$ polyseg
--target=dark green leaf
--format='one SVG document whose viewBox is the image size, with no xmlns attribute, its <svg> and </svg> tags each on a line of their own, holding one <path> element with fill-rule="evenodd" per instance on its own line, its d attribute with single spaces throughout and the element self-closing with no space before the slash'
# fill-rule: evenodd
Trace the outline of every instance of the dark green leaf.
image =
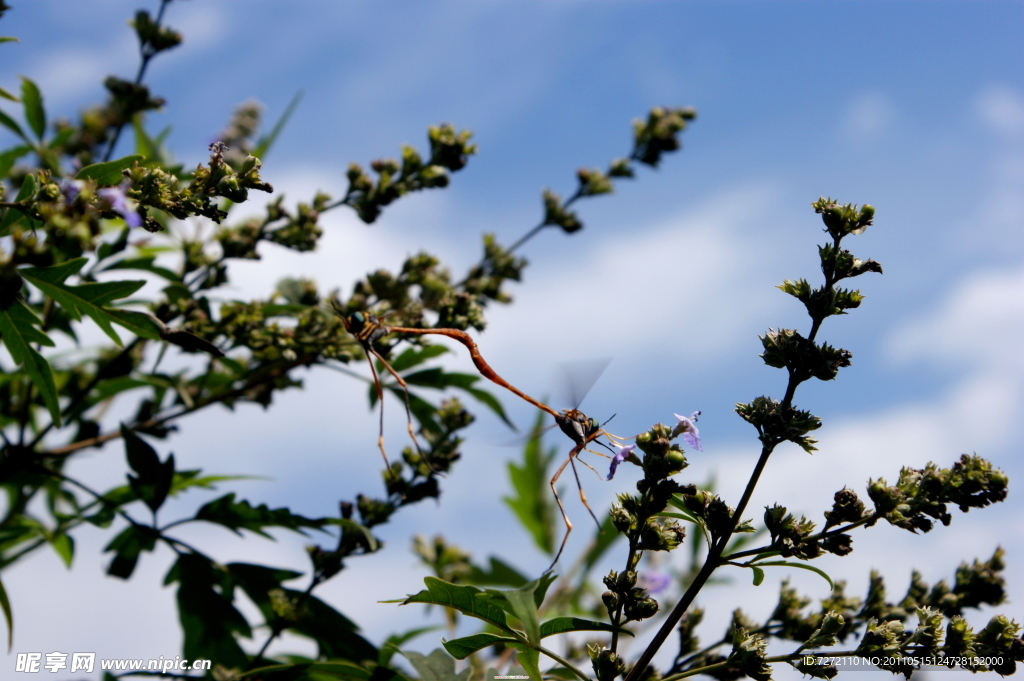
<svg viewBox="0 0 1024 681">
<path fill-rule="evenodd" d="M 557 617 L 540 624 L 540 638 L 573 631 L 602 631 L 613 632 L 617 631 L 621 634 L 632 636 L 634 634 L 627 629 L 616 627 L 610 624 L 573 617 Z"/>
<path fill-rule="evenodd" d="M 65 263 L 44 268 L 30 267 L 20 269 L 19 273 L 27 280 L 56 301 L 77 321 L 83 314 L 91 317 L 118 346 L 123 346 L 111 324 L 116 323 L 145 337 L 151 337 L 153 323 L 142 320 L 142 314 L 121 310 L 111 310 L 103 306 L 115 300 L 126 297 L 141 288 L 146 281 L 134 280 L 81 284 L 74 287 L 63 282 L 70 276 L 77 273 L 86 262 L 86 258 L 77 258 Z"/>
<path fill-rule="evenodd" d="M 22 102 L 24 109 L 25 118 L 37 138 L 41 140 L 45 132 L 46 124 L 46 118 L 40 91 L 33 81 L 25 77 L 21 77 L 22 84 L 21 88 Z"/>
<path fill-rule="evenodd" d="M 206 489 L 215 489 L 214 485 L 219 482 L 233 480 L 245 480 L 260 479 L 254 476 L 238 476 L 220 475 L 200 476 L 201 470 L 195 469 L 193 470 L 175 471 L 174 477 L 170 491 L 168 496 L 173 496 L 189 488 L 196 487 Z"/>
<path fill-rule="evenodd" d="M 474 635 L 463 637 L 449 641 L 442 638 L 442 644 L 447 652 L 453 657 L 458 660 L 464 659 L 473 653 L 490 646 L 500 643 L 504 644 L 513 643 L 518 643 L 518 639 L 487 633 L 480 633 Z"/>
<path fill-rule="evenodd" d="M 165 500 L 171 488 L 174 476 L 174 457 L 171 453 L 165 462 L 161 462 L 156 452 L 151 446 L 122 424 L 121 433 L 124 441 L 129 465 L 139 475 L 135 476 L 127 475 L 130 485 L 137 496 L 155 513 Z"/>
<path fill-rule="evenodd" d="M 458 674 L 455 673 L 455 660 L 441 649 L 436 649 L 427 656 L 411 651 L 402 651 L 403 655 L 407 658 L 419 675 L 421 681 L 467 681 L 472 670 L 467 668 Z"/>
<path fill-rule="evenodd" d="M 513 510 L 520 522 L 531 535 L 536 545 L 547 554 L 552 554 L 554 550 L 555 536 L 554 528 L 555 516 L 554 505 L 548 493 L 548 479 L 547 470 L 557 451 L 554 447 L 544 454 L 539 431 L 543 425 L 544 415 L 539 413 L 532 430 L 534 436 L 525 443 L 521 467 L 512 462 L 508 463 L 509 477 L 516 496 L 503 497 L 503 501 Z"/>
<path fill-rule="evenodd" d="M 115 556 L 107 570 L 107 574 L 124 579 L 128 579 L 134 570 L 140 554 L 144 551 L 152 551 L 155 546 L 156 536 L 152 530 L 135 525 L 130 525 L 118 535 L 104 548 L 104 552 L 114 552 Z"/>
<path fill-rule="evenodd" d="M 10 118 L 7 114 L 0 110 L 0 124 L 6 127 L 27 143 L 32 144 L 31 140 L 27 137 L 22 129 L 14 119 Z"/>
<path fill-rule="evenodd" d="M 45 358 L 31 346 L 31 343 L 53 345 L 49 338 L 33 326 L 39 320 L 21 301 L 17 301 L 6 310 L 0 311 L 0 334 L 13 360 L 22 366 L 41 395 L 55 426 L 61 427 L 61 412 L 52 370 Z"/>
<path fill-rule="evenodd" d="M 364 542 L 368 551 L 376 551 L 378 547 L 378 541 L 373 535 L 370 529 L 349 519 L 339 518 L 329 518 L 324 520 L 324 525 L 335 525 L 340 526 L 343 530 L 363 535 Z"/>
<path fill-rule="evenodd" d="M 0 237 L 7 235 L 13 225 L 26 217 L 25 213 L 16 208 L 9 208 L 0 222 Z M 36 180 L 34 175 L 28 174 L 25 178 L 15 199 L 16 202 L 28 200 L 34 196 L 36 189 Z"/>
<path fill-rule="evenodd" d="M 183 656 L 192 659 L 201 658 L 215 660 L 226 668 L 247 668 L 250 659 L 237 643 L 236 635 L 250 637 L 252 633 L 249 624 L 233 604 L 233 590 L 223 588 L 226 575 L 225 568 L 216 566 L 204 557 L 193 554 L 187 554 L 179 556 L 172 571 L 179 584 L 177 599 L 180 619 L 184 635 Z"/>
<path fill-rule="evenodd" d="M 489 622 L 503 631 L 512 632 L 507 624 L 504 610 L 489 599 L 478 588 L 451 584 L 434 577 L 426 577 L 424 581 L 427 589 L 409 597 L 402 601 L 402 605 L 417 603 L 432 604 L 448 607 L 470 616 Z"/>
<path fill-rule="evenodd" d="M 17 102 L 21 101 L 17 97 L 5 89 L 0 87 L 0 98 L 8 99 L 10 101 Z M 0 42 L 9 41 L 16 41 L 16 38 L 4 37 L 0 37 Z"/>
<path fill-rule="evenodd" d="M 7 593 L 2 581 L 0 581 L 0 608 L 3 612 L 4 618 L 6 622 L 8 631 L 8 647 L 9 653 L 13 645 L 13 619 L 12 610 Z"/>
<path fill-rule="evenodd" d="M 119 184 L 123 177 L 122 171 L 131 167 L 137 162 L 143 160 L 143 156 L 135 154 L 111 161 L 93 164 L 84 167 L 76 173 L 76 179 L 85 180 L 93 180 L 100 186 L 110 186 Z"/>
<path fill-rule="evenodd" d="M 21 145 L 0 153 L 0 178 L 5 178 L 8 174 L 16 161 L 23 156 L 31 151 L 31 147 L 25 145 Z"/>
<path fill-rule="evenodd" d="M 301 528 L 318 528 L 325 524 L 323 520 L 310 519 L 300 515 L 293 514 L 286 508 L 270 509 L 264 504 L 254 508 L 245 500 L 235 502 L 235 493 L 230 493 L 208 503 L 199 509 L 195 516 L 195 520 L 201 520 L 222 525 L 240 534 L 239 529 L 247 529 L 270 539 L 270 535 L 262 530 L 266 527 L 281 527 L 302 533 Z"/>
</svg>

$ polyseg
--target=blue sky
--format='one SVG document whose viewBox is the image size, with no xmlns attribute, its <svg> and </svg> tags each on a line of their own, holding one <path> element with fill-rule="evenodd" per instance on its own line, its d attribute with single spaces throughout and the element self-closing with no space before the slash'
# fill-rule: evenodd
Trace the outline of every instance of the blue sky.
<svg viewBox="0 0 1024 681">
<path fill-rule="evenodd" d="M 1018 571 L 1024 557 L 1020 500 L 1024 361 L 1018 347 L 1024 330 L 1024 2 L 718 2 L 236 3 L 195 0 L 171 4 L 166 18 L 185 33 L 185 45 L 153 62 L 147 81 L 169 104 L 149 121 L 153 129 L 172 124 L 171 145 L 183 161 L 197 162 L 235 104 L 255 97 L 274 119 L 300 89 L 303 103 L 264 164 L 264 175 L 293 202 L 319 189 L 341 194 L 346 163 L 396 155 L 402 142 L 424 147 L 426 125 L 448 120 L 474 131 L 481 150 L 445 191 L 405 198 L 368 229 L 349 214 L 329 213 L 319 253 L 300 256 L 266 248 L 263 261 L 234 268 L 232 297 L 262 296 L 281 275 L 304 275 L 344 292 L 370 268 L 396 268 L 407 255 L 426 247 L 459 273 L 479 257 L 479 234 L 493 231 L 507 244 L 537 222 L 542 187 L 570 194 L 577 166 L 599 167 L 629 151 L 629 122 L 655 105 L 693 105 L 700 117 L 683 136 L 684 150 L 605 197 L 578 204 L 586 228 L 575 236 L 543 233 L 522 251 L 531 261 L 512 307 L 492 310 L 479 344 L 493 367 L 532 394 L 558 395 L 558 366 L 574 358 L 614 358 L 583 406 L 589 414 L 616 416 L 616 433 L 629 434 L 699 408 L 706 452 L 691 454 L 691 480 L 716 474 L 725 498 L 735 503 L 756 454 L 752 430 L 731 412 L 733 403 L 783 391 L 782 373 L 759 365 L 757 335 L 770 326 L 807 328 L 798 304 L 772 288 L 786 278 L 815 278 L 820 222 L 807 205 L 820 195 L 877 206 L 876 225 L 849 243 L 854 253 L 881 261 L 886 274 L 856 281 L 868 297 L 860 310 L 826 324 L 822 337 L 854 352 L 854 363 L 836 382 L 802 387 L 796 402 L 825 418 L 818 455 L 780 449 L 750 509 L 777 501 L 816 518 L 843 484 L 862 490 L 868 477 L 895 479 L 900 465 L 950 464 L 963 452 L 977 451 L 1011 474 L 1011 499 L 919 538 L 885 527 L 855 537 L 855 554 L 827 565 L 861 594 L 869 568 L 884 566 L 893 593 L 902 593 L 913 564 L 932 582 L 951 577 L 961 559 L 987 558 L 1000 542 Z M 332 513 L 337 500 L 376 490 L 375 426 L 361 385 L 325 371 L 307 378 L 307 391 L 284 396 L 268 411 L 211 412 L 197 416 L 162 447 L 185 465 L 273 477 L 275 482 L 240 483 L 239 494 L 311 515 Z M 420 618 L 375 602 L 415 590 L 422 575 L 407 549 L 410 534 L 441 532 L 482 560 L 493 552 L 534 573 L 546 566 L 503 507 L 506 430 L 482 412 L 440 502 L 399 516 L 381 532 L 390 547 L 373 558 L 356 561 L 323 592 L 378 640 Z M 55 555 L 41 554 L 5 574 L 18 619 L 14 650 L 95 649 L 103 656 L 166 656 L 179 650 L 172 591 L 155 586 L 171 561 L 168 555 L 147 556 L 129 584 L 101 577 L 105 535 L 82 533 L 76 567 L 67 573 Z M 0 30 L 22 41 L 1 46 L 0 85 L 14 90 L 18 73 L 38 80 L 53 118 L 100 99 L 103 76 L 134 74 L 137 48 L 125 22 L 137 5 L 118 1 L 80 3 L 15 1 Z M 215 530 L 200 530 L 195 540 L 223 546 L 224 560 L 258 560 L 305 569 L 299 539 L 228 541 Z M 762 618 L 773 606 L 780 574 L 756 590 L 740 574 L 733 589 L 708 595 L 727 612 L 740 603 Z M 113 446 L 82 458 L 75 471 L 98 484 L 114 484 L 124 472 L 121 452 Z M 1024 587 L 1011 568 L 1009 613 L 1023 619 Z M 621 488 L 589 478 L 587 496 L 602 506 Z M 397 404 L 390 404 L 388 438 L 399 443 L 403 426 Z M 519 424 L 533 418 L 528 408 L 502 396 Z M 821 583 L 794 577 L 809 594 L 825 596 Z M 53 607 L 80 612 L 54 627 Z M 582 547 L 587 529 L 574 534 L 568 556 Z M 570 503 L 570 513 L 584 529 L 584 509 Z M 198 495 L 178 506 L 183 514 L 200 502 Z M 471 367 L 461 354 L 450 366 Z"/>
</svg>

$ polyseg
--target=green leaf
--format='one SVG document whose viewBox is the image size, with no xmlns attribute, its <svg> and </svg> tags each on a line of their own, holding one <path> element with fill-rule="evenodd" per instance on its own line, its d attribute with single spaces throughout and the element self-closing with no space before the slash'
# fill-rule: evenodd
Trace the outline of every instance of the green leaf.
<svg viewBox="0 0 1024 681">
<path fill-rule="evenodd" d="M 0 236 L 6 236 L 14 224 L 27 216 L 24 212 L 17 208 L 9 208 L 0 222 Z M 36 189 L 36 180 L 34 175 L 28 174 L 25 178 L 15 199 L 16 202 L 28 200 L 34 196 Z"/>
<path fill-rule="evenodd" d="M 170 131 L 169 126 L 154 139 L 145 131 L 142 113 L 137 113 L 132 119 L 133 130 L 135 134 L 136 154 L 145 157 L 147 164 L 160 165 L 166 165 L 169 159 L 165 156 L 162 144 L 163 140 Z"/>
<path fill-rule="evenodd" d="M 165 462 L 161 462 L 155 450 L 147 443 L 122 423 L 121 433 L 125 446 L 128 463 L 137 476 L 127 475 L 130 485 L 136 495 L 140 499 L 155 513 L 164 502 L 171 488 L 174 476 L 174 458 L 172 453 Z"/>
<path fill-rule="evenodd" d="M 190 488 L 195 487 L 206 489 L 215 489 L 214 484 L 219 482 L 235 480 L 253 480 L 262 478 L 254 476 L 213 475 L 200 477 L 201 470 L 197 469 L 191 470 L 175 471 L 174 477 L 170 491 L 168 496 L 173 496 L 180 492 Z"/>
<path fill-rule="evenodd" d="M 379 544 L 377 540 L 373 535 L 370 529 L 352 520 L 343 518 L 330 518 L 324 520 L 324 525 L 335 525 L 339 526 L 345 530 L 362 535 L 368 551 L 375 551 L 379 548 Z"/>
<path fill-rule="evenodd" d="M 26 135 L 18 123 L 1 110 L 0 111 L 0 124 L 6 127 L 27 143 L 32 144 L 31 140 Z"/>
<path fill-rule="evenodd" d="M 389 665 L 394 654 L 400 652 L 400 646 L 418 636 L 422 634 L 442 628 L 439 624 L 434 626 L 420 627 L 398 634 L 390 635 L 380 649 L 380 654 L 377 661 L 378 665 L 383 666 Z"/>
<path fill-rule="evenodd" d="M 152 529 L 136 525 L 130 525 L 120 533 L 104 548 L 104 552 L 114 552 L 115 556 L 108 568 L 107 574 L 127 580 L 133 572 L 141 553 L 145 551 L 151 551 L 155 548 L 156 534 Z"/>
<path fill-rule="evenodd" d="M 615 542 L 623 536 L 614 527 L 610 514 L 608 513 L 598 529 L 586 554 L 583 563 L 584 573 L 589 572 L 600 559 Z"/>
<path fill-rule="evenodd" d="M 360 662 L 365 661 L 377 661 L 381 652 L 358 634 L 358 628 L 352 621 L 317 598 L 292 589 L 282 588 L 281 583 L 302 576 L 297 572 L 258 565 L 239 563 L 233 563 L 226 566 L 232 580 L 240 586 L 249 598 L 260 610 L 266 622 L 271 625 L 282 625 L 290 631 L 315 641 L 318 646 L 317 658 L 338 658 Z M 289 603 L 295 606 L 293 617 L 282 619 L 279 611 L 282 603 Z"/>
<path fill-rule="evenodd" d="M 17 160 L 31 151 L 31 147 L 25 145 L 21 145 L 0 153 L 0 178 L 6 177 Z"/>
<path fill-rule="evenodd" d="M 239 645 L 235 636 L 252 637 L 251 628 L 245 618 L 233 605 L 234 589 L 224 589 L 226 574 L 223 567 L 216 566 L 207 558 L 194 554 L 185 554 L 180 556 L 171 571 L 179 585 L 177 600 L 180 621 L 184 636 L 182 656 L 191 659 L 201 658 L 215 660 L 226 668 L 247 668 L 250 659 Z"/>
<path fill-rule="evenodd" d="M 6 36 L 0 36 L 0 43 L 7 42 L 20 42 L 16 37 Z"/>
<path fill-rule="evenodd" d="M 181 278 L 178 274 L 171 270 L 154 264 L 155 256 L 150 257 L 128 258 L 114 262 L 98 271 L 105 271 L 121 269 L 133 269 L 147 271 L 173 282 L 180 282 Z"/>
<path fill-rule="evenodd" d="M 251 155 L 262 160 L 265 155 L 270 149 L 294 112 L 301 100 L 303 95 L 300 89 L 296 94 L 291 101 L 268 135 L 260 139 L 253 150 Z"/>
<path fill-rule="evenodd" d="M 22 84 L 21 91 L 25 117 L 26 120 L 38 139 L 42 139 L 46 126 L 46 118 L 40 91 L 33 81 L 25 77 L 21 77 Z"/>
<path fill-rule="evenodd" d="M 539 645 L 541 637 L 538 616 L 538 606 L 534 599 L 534 592 L 537 585 L 535 582 L 516 590 L 502 592 L 510 605 L 514 615 L 519 619 L 523 626 L 529 644 L 533 646 Z"/>
<path fill-rule="evenodd" d="M 521 587 L 529 582 L 528 578 L 506 563 L 491 555 L 489 559 L 489 571 L 472 564 L 470 574 L 466 579 L 467 583 L 483 586 L 509 586 L 515 588 Z"/>
<path fill-rule="evenodd" d="M 13 644 L 13 614 L 8 595 L 2 581 L 0 581 L 0 609 L 2 609 L 8 630 L 8 650 L 11 651 Z"/>
<path fill-rule="evenodd" d="M 525 529 L 529 532 L 538 548 L 550 556 L 554 552 L 555 538 L 555 516 L 554 505 L 547 492 L 548 486 L 547 470 L 558 450 L 552 447 L 546 454 L 542 448 L 542 440 L 539 433 L 544 421 L 544 414 L 539 412 L 532 431 L 533 435 L 523 448 L 522 466 L 509 461 L 508 468 L 509 476 L 515 495 L 502 498 L 504 503 L 509 506 Z"/>
<path fill-rule="evenodd" d="M 402 653 L 409 661 L 419 675 L 421 681 L 467 681 L 472 670 L 467 668 L 458 674 L 455 673 L 455 660 L 441 649 L 436 649 L 427 656 L 411 651 L 402 651 Z"/>
<path fill-rule="evenodd" d="M 76 179 L 85 180 L 93 180 L 100 186 L 110 186 L 119 184 L 123 178 L 122 171 L 131 167 L 138 161 L 144 160 L 143 156 L 137 154 L 106 162 L 98 163 L 83 167 L 76 175 Z"/>
<path fill-rule="evenodd" d="M 7 99 L 11 101 L 17 102 L 21 101 L 17 97 L 5 89 L 0 87 L 0 98 Z M 9 39 L 5 38 L 0 38 L 0 42 L 7 40 L 14 40 L 13 38 Z"/>
<path fill-rule="evenodd" d="M 542 681 L 543 677 L 539 667 L 539 651 L 521 644 L 513 647 L 517 648 L 518 654 L 516 658 L 518 662 L 524 669 L 533 681 Z"/>
<path fill-rule="evenodd" d="M 138 336 L 152 340 L 161 340 L 163 329 L 153 316 L 147 313 L 115 308 L 105 308 L 105 311 L 112 321 Z"/>
<path fill-rule="evenodd" d="M 517 430 L 516 426 L 513 424 L 506 414 L 500 401 L 486 390 L 468 387 L 462 389 L 489 408 L 507 425 L 513 430 Z"/>
<path fill-rule="evenodd" d="M 414 366 L 445 353 L 449 351 L 444 345 L 428 345 L 427 346 L 407 348 L 389 363 L 396 372 L 401 372 Z M 383 365 L 378 362 L 380 371 L 384 370 Z"/>
<path fill-rule="evenodd" d="M 545 638 L 557 634 L 575 631 L 599 631 L 616 632 L 632 636 L 632 631 L 606 623 L 587 620 L 575 617 L 557 617 L 540 624 L 540 638 Z"/>
<path fill-rule="evenodd" d="M 50 543 L 67 567 L 70 568 L 72 564 L 74 553 L 74 542 L 73 538 L 65 533 L 61 532 L 52 536 Z"/>
<path fill-rule="evenodd" d="M 753 586 L 760 586 L 764 579 L 764 572 L 761 568 L 755 567 L 751 567 L 753 574 Z"/>
<path fill-rule="evenodd" d="M 514 644 L 519 643 L 518 639 L 487 633 L 480 633 L 474 635 L 463 637 L 449 641 L 442 638 L 442 644 L 447 652 L 457 660 L 461 660 L 482 649 L 499 643 L 508 644 Z"/>
<path fill-rule="evenodd" d="M 304 534 L 301 528 L 318 528 L 325 524 L 323 520 L 310 519 L 300 515 L 292 514 L 287 508 L 269 509 L 265 503 L 253 508 L 246 500 L 235 502 L 235 493 L 229 493 L 202 506 L 195 515 L 195 519 L 222 525 L 241 535 L 240 529 L 246 529 L 271 539 L 271 536 L 262 530 L 266 527 L 282 527 Z"/>
<path fill-rule="evenodd" d="M 53 346 L 53 342 L 33 325 L 40 322 L 28 307 L 20 299 L 0 313 L 0 334 L 13 360 L 22 366 L 41 395 L 55 426 L 59 428 L 61 424 L 61 413 L 52 369 L 43 356 L 30 345 L 34 343 Z"/>
<path fill-rule="evenodd" d="M 146 284 L 143 280 L 133 280 L 80 284 L 74 287 L 63 282 L 70 276 L 77 273 L 86 262 L 86 258 L 77 258 L 62 264 L 44 268 L 30 267 L 20 269 L 19 273 L 27 280 L 56 301 L 76 320 L 80 320 L 83 314 L 91 317 L 118 346 L 124 346 L 111 324 L 116 323 L 150 338 L 154 327 L 141 319 L 141 313 L 129 313 L 123 310 L 110 310 L 104 306 L 114 300 L 127 297 Z"/>
<path fill-rule="evenodd" d="M 834 590 L 835 586 L 830 576 L 820 569 L 806 564 L 779 560 L 781 561 L 775 561 L 761 562 L 757 563 L 757 567 L 772 566 L 784 566 L 793 567 L 810 571 L 819 575 L 829 583 L 830 587 Z"/>
<path fill-rule="evenodd" d="M 409 596 L 400 604 L 405 605 L 415 603 L 433 604 L 451 608 L 465 614 L 485 621 L 508 633 L 513 631 L 507 624 L 504 610 L 488 598 L 481 590 L 474 587 L 457 585 L 449 583 L 434 577 L 427 577 L 423 580 L 428 589 Z"/>
</svg>

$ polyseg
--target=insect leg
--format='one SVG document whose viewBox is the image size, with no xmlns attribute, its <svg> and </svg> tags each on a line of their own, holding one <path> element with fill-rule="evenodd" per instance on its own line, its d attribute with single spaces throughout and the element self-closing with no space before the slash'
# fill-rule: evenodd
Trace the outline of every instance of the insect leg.
<svg viewBox="0 0 1024 681">
<path fill-rule="evenodd" d="M 377 356 L 376 351 L 368 350 L 367 355 L 367 359 L 370 366 L 380 406 L 380 427 L 379 432 L 378 445 L 386 466 L 390 471 L 390 466 L 384 446 L 384 407 L 383 392 L 379 378 L 373 362 L 373 356 Z"/>
<path fill-rule="evenodd" d="M 414 432 L 412 424 L 411 410 L 408 387 L 406 383 L 402 378 L 384 358 L 375 352 L 375 356 L 381 361 L 384 366 L 403 389 L 405 404 L 407 415 L 407 430 L 421 459 L 426 462 L 426 458 L 424 456 Z"/>
<path fill-rule="evenodd" d="M 578 471 L 575 466 L 574 458 L 570 457 L 569 461 L 570 461 L 574 475 L 576 480 L 582 503 L 590 514 L 599 528 L 600 528 L 600 522 L 598 521 L 587 500 L 580 480 L 578 475 Z"/>
<path fill-rule="evenodd" d="M 545 572 L 550 572 L 558 561 L 564 549 L 570 533 L 573 527 L 565 510 L 555 486 L 562 473 L 577 452 L 577 448 L 575 446 L 566 460 L 558 469 L 552 478 L 549 484 L 553 493 L 566 527 L 566 531 L 559 548 L 551 564 Z"/>
</svg>

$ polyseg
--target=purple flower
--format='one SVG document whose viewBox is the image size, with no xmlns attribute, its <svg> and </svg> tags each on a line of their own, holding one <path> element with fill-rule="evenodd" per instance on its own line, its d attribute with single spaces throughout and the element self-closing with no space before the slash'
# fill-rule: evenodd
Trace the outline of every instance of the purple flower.
<svg viewBox="0 0 1024 681">
<path fill-rule="evenodd" d="M 122 216 L 129 227 L 138 227 L 142 226 L 142 218 L 135 209 L 130 207 L 126 196 L 123 190 L 129 185 L 126 183 L 118 187 L 112 187 L 99 189 L 96 193 L 110 205 L 110 209 Z"/>
<path fill-rule="evenodd" d="M 695 424 L 702 411 L 695 411 L 688 417 L 677 414 L 673 415 L 680 421 L 672 431 L 672 438 L 681 435 L 684 441 L 698 451 L 703 451 L 701 445 L 699 432 Z"/>
<path fill-rule="evenodd" d="M 610 465 L 609 473 L 606 479 L 608 481 L 612 480 L 617 469 L 618 465 L 633 455 L 632 453 L 636 446 L 636 445 L 621 446 L 613 444 L 619 451 L 612 457 Z"/>
<path fill-rule="evenodd" d="M 79 195 L 85 184 L 82 180 L 68 179 L 66 178 L 61 180 L 60 189 L 67 204 L 73 203 Z"/>
<path fill-rule="evenodd" d="M 649 594 L 654 595 L 663 591 L 671 585 L 672 581 L 672 576 L 663 573 L 653 572 L 647 572 L 641 574 L 639 578 L 639 586 L 647 591 Z"/>
</svg>

